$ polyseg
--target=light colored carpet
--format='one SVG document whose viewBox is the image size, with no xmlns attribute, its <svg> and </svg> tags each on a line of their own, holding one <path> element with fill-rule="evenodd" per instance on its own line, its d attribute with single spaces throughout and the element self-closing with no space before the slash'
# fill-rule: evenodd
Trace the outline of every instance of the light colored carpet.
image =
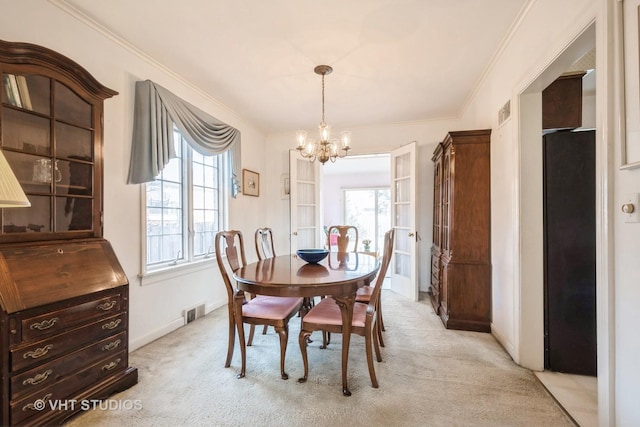
<svg viewBox="0 0 640 427">
<path fill-rule="evenodd" d="M 490 334 L 446 330 L 427 302 L 411 302 L 388 291 L 383 291 L 383 312 L 387 329 L 384 335 L 386 347 L 382 349 L 383 362 L 375 365 L 380 388 L 372 389 L 367 369 L 363 338 L 355 335 L 351 340 L 349 367 L 349 386 L 353 396 L 343 397 L 341 390 L 340 335 L 334 335 L 329 349 L 320 350 L 321 335 L 316 331 L 308 350 L 310 368 L 308 382 L 302 385 L 296 381 L 304 373 L 298 344 L 299 318 L 291 320 L 286 364 L 289 380 L 280 380 L 278 338 L 272 329 L 264 336 L 258 329 L 253 347 L 248 347 L 246 378 L 236 379 L 240 366 L 240 353 L 237 344 L 231 367 L 224 369 L 227 340 L 227 313 L 224 307 L 130 354 L 130 365 L 139 368 L 139 384 L 110 398 L 124 408 L 134 401 L 140 402 L 134 409 L 86 411 L 71 419 L 66 425 L 70 427 L 85 426 L 334 426 L 571 426 L 575 425 L 529 370 L 518 367 Z"/>
</svg>

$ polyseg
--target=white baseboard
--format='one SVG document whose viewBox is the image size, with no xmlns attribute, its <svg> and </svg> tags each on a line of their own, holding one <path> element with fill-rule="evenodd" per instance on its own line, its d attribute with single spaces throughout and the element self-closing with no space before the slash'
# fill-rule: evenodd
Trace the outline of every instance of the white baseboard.
<svg viewBox="0 0 640 427">
<path fill-rule="evenodd" d="M 147 344 L 148 344 L 165 335 L 176 330 L 184 325 L 184 321 L 183 317 L 179 317 L 181 318 L 176 319 L 168 324 L 149 333 L 135 340 L 131 340 L 129 343 L 129 352 L 131 352 Z"/>
</svg>

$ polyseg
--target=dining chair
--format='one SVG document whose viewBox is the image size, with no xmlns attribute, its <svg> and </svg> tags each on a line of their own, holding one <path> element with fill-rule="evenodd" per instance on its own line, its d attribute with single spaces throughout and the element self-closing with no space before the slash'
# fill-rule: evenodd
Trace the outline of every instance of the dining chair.
<svg viewBox="0 0 640 427">
<path fill-rule="evenodd" d="M 259 260 L 275 257 L 275 251 L 273 239 L 273 234 L 271 228 L 267 227 L 256 229 L 255 234 L 255 246 L 257 255 Z"/>
<path fill-rule="evenodd" d="M 288 336 L 288 321 L 299 312 L 303 302 L 303 298 L 293 297 L 280 297 L 252 295 L 247 298 L 245 293 L 241 291 L 235 291 L 227 271 L 227 267 L 233 272 L 247 264 L 244 248 L 244 241 L 242 233 L 236 230 L 218 232 L 215 237 L 215 247 L 216 259 L 227 291 L 228 301 L 229 332 L 228 349 L 225 367 L 229 367 L 234 352 L 236 325 L 235 318 L 235 297 L 243 297 L 242 311 L 241 315 L 242 325 L 249 324 L 252 328 L 246 345 L 251 347 L 253 338 L 253 326 L 258 325 L 268 325 L 273 326 L 280 338 L 280 366 L 282 379 L 289 379 L 284 367 Z M 237 378 L 244 378 L 246 361 L 243 356 L 241 371 Z M 240 345 L 244 353 L 245 343 L 241 336 L 239 336 Z M 224 257 L 228 261 L 225 267 Z"/>
<path fill-rule="evenodd" d="M 337 247 L 337 252 L 357 252 L 358 244 L 358 228 L 352 225 L 334 225 L 327 228 L 327 248 L 331 251 L 333 247 Z M 334 245 L 332 241 L 333 230 L 337 231 L 336 242 Z M 348 248 L 352 245 L 352 250 Z"/>
<path fill-rule="evenodd" d="M 378 341 L 383 348 L 385 346 L 383 338 L 382 333 L 385 329 L 382 313 L 382 299 L 380 294 L 377 303 L 377 312 L 376 310 L 378 326 L 376 330 L 378 334 Z M 373 286 L 364 286 L 359 288 L 356 294 L 356 302 L 368 304 L 370 300 L 373 293 Z"/>
<path fill-rule="evenodd" d="M 266 227 L 256 229 L 254 236 L 256 253 L 259 260 L 275 257 L 275 251 L 272 231 L 270 227 Z M 264 335 L 267 333 L 268 325 L 264 325 L 262 333 Z"/>
<path fill-rule="evenodd" d="M 378 389 L 378 384 L 373 363 L 373 356 L 372 347 L 374 347 L 377 361 L 382 362 L 378 340 L 378 335 L 376 331 L 378 318 L 376 314 L 382 285 L 391 258 L 394 239 L 394 229 L 390 229 L 385 235 L 382 261 L 370 299 L 368 304 L 354 303 L 352 325 L 351 332 L 364 337 L 367 362 L 372 386 Z M 325 298 L 317 304 L 302 318 L 299 339 L 299 344 L 303 360 L 304 370 L 304 376 L 299 381 L 306 381 L 308 376 L 307 339 L 312 332 L 318 330 L 336 333 L 342 333 L 343 326 L 341 310 L 333 298 Z"/>
<path fill-rule="evenodd" d="M 352 225 L 333 225 L 328 227 L 327 232 L 327 248 L 331 252 L 333 247 L 337 248 L 337 253 L 357 252 L 358 244 L 358 228 Z M 326 348 L 330 340 L 330 333 L 324 330 L 322 334 L 323 340 L 322 348 Z M 353 245 L 351 250 L 349 249 L 350 243 Z M 335 230 L 337 233 L 333 233 Z"/>
</svg>

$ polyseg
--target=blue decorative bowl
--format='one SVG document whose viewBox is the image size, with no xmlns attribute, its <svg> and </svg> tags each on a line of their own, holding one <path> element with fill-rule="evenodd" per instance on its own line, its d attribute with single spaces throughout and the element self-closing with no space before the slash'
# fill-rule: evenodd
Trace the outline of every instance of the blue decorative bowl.
<svg viewBox="0 0 640 427">
<path fill-rule="evenodd" d="M 298 257 L 305 261 L 309 263 L 317 263 L 324 259 L 328 255 L 329 251 L 325 249 L 301 249 L 297 251 Z"/>
</svg>

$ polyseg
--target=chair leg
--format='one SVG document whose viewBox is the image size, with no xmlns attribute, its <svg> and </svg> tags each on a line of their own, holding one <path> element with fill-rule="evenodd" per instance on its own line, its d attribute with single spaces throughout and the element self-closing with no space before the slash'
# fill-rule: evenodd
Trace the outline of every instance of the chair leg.
<svg viewBox="0 0 640 427">
<path fill-rule="evenodd" d="M 232 310 L 230 310 L 229 317 L 229 322 L 228 345 L 228 349 L 227 356 L 224 367 L 226 368 L 230 367 L 232 356 L 233 356 L 235 340 L 235 332 L 236 328 L 234 315 Z"/>
<path fill-rule="evenodd" d="M 379 346 L 385 347 L 384 339 L 383 339 L 381 322 L 378 320 L 382 320 L 377 318 L 374 333 L 377 334 L 377 342 L 381 345 Z M 380 312 L 375 316 L 378 317 L 379 313 Z"/>
<path fill-rule="evenodd" d="M 380 331 L 379 326 L 376 321 L 376 323 L 374 326 L 373 336 L 374 338 L 374 345 L 376 357 L 377 362 L 382 362 L 382 360 L 379 342 L 381 339 L 381 335 Z"/>
<path fill-rule="evenodd" d="M 241 353 L 241 372 L 237 376 L 237 378 L 242 378 L 245 376 L 246 368 L 246 348 L 244 332 L 244 327 L 242 317 L 242 307 L 244 300 L 244 292 L 240 291 L 237 291 L 234 297 L 234 310 L 235 318 L 239 341 Z"/>
<path fill-rule="evenodd" d="M 281 328 L 277 327 L 275 329 L 280 338 L 280 361 L 281 377 L 284 381 L 288 379 L 288 375 L 285 371 L 285 360 L 288 338 L 288 324 Z"/>
<path fill-rule="evenodd" d="M 253 339 L 255 330 L 255 325 L 251 324 L 250 327 L 249 338 L 248 336 L 247 346 L 251 346 L 252 344 Z"/>
<path fill-rule="evenodd" d="M 267 334 L 268 326 L 269 325 L 264 325 L 262 334 L 265 335 Z"/>
<path fill-rule="evenodd" d="M 308 370 L 307 347 L 307 342 L 311 333 L 310 331 L 301 330 L 299 334 L 299 343 L 301 355 L 302 355 L 304 371 L 304 376 L 298 379 L 298 383 L 305 383 L 308 377 Z"/>
<path fill-rule="evenodd" d="M 381 331 L 386 331 L 383 320 L 381 306 L 381 298 L 379 298 L 378 301 L 377 313 L 378 319 L 379 324 Z"/>
<path fill-rule="evenodd" d="M 323 343 L 321 347 L 319 348 L 324 349 L 326 349 L 328 345 L 329 343 L 330 345 L 331 333 L 326 331 L 322 331 L 323 341 Z"/>
<path fill-rule="evenodd" d="M 369 371 L 371 382 L 373 388 L 378 388 L 378 384 L 373 363 L 372 345 L 372 341 L 375 341 L 376 351 L 378 355 L 379 350 L 376 339 L 374 336 L 375 331 L 368 327 L 365 331 L 365 342 L 367 363 Z"/>
</svg>

